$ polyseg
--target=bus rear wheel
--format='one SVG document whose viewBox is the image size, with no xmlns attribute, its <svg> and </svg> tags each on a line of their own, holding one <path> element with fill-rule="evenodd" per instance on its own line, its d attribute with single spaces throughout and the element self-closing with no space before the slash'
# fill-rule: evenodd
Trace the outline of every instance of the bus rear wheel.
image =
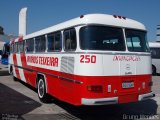
<svg viewBox="0 0 160 120">
<path fill-rule="evenodd" d="M 49 96 L 46 91 L 46 86 L 45 82 L 44 77 L 40 77 L 38 80 L 37 85 L 38 92 L 38 96 L 41 102 L 46 103 L 48 103 L 50 100 Z"/>
</svg>

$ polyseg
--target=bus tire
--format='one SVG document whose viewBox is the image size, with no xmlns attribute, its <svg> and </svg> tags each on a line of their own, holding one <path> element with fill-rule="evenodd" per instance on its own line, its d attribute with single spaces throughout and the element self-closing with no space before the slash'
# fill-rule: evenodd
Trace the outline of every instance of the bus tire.
<svg viewBox="0 0 160 120">
<path fill-rule="evenodd" d="M 13 75 L 13 69 L 11 65 L 10 68 L 10 74 Z"/>
<path fill-rule="evenodd" d="M 14 76 L 13 75 L 13 79 L 15 82 L 19 80 Z"/>
<path fill-rule="evenodd" d="M 38 96 L 40 100 L 40 101 L 44 103 L 48 103 L 50 100 L 49 96 L 46 91 L 46 86 L 45 81 L 43 76 L 41 76 L 38 78 L 37 85 Z"/>
<path fill-rule="evenodd" d="M 10 69 L 10 73 L 13 77 L 14 82 L 15 81 L 19 81 L 18 80 L 13 74 L 13 69 L 11 65 Z"/>
<path fill-rule="evenodd" d="M 156 75 L 156 68 L 153 64 L 152 67 L 152 75 Z"/>
</svg>

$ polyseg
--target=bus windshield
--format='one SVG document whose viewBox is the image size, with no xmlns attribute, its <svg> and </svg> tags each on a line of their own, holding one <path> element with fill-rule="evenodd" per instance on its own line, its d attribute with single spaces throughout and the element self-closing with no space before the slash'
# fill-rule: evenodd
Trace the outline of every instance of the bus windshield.
<svg viewBox="0 0 160 120">
<path fill-rule="evenodd" d="M 134 52 L 149 52 L 149 47 L 148 43 L 146 39 L 146 31 L 135 30 L 131 29 L 125 29 L 126 40 L 127 46 L 129 51 Z"/>
<path fill-rule="evenodd" d="M 82 50 L 99 50 L 116 51 L 125 51 L 125 44 L 123 34 L 123 32 L 121 28 L 112 27 L 104 26 L 85 26 L 80 29 L 80 46 Z"/>
<path fill-rule="evenodd" d="M 85 26 L 80 29 L 80 48 L 83 50 L 98 50 L 115 51 L 125 51 L 125 41 L 123 36 L 123 32 L 122 28 L 111 27 L 105 26 Z M 146 31 L 137 30 L 131 29 L 125 29 L 126 41 L 128 51 L 135 52 L 149 52 L 149 47 L 148 43 L 146 39 Z"/>
</svg>

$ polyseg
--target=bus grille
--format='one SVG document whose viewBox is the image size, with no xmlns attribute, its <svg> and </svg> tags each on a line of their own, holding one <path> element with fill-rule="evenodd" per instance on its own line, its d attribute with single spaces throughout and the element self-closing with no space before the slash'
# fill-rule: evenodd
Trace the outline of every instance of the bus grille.
<svg viewBox="0 0 160 120">
<path fill-rule="evenodd" d="M 65 56 L 61 58 L 61 69 L 60 67 L 61 72 L 63 72 L 73 74 L 74 72 L 74 61 L 75 63 L 74 57 L 67 57 Z"/>
</svg>

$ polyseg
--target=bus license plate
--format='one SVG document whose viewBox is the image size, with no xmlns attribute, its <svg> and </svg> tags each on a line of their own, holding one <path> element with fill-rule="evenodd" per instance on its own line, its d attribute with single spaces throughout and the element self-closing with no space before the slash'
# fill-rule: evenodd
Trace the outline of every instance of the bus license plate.
<svg viewBox="0 0 160 120">
<path fill-rule="evenodd" d="M 133 88 L 134 86 L 134 82 L 123 82 L 122 84 L 122 88 Z"/>
</svg>

